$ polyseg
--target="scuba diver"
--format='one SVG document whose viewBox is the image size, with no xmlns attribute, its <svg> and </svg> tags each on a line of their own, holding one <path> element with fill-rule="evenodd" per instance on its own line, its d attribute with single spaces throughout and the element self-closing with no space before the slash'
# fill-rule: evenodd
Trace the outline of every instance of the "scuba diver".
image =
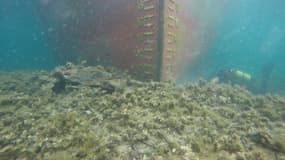
<svg viewBox="0 0 285 160">
<path fill-rule="evenodd" d="M 250 74 L 245 72 L 238 69 L 231 69 L 223 70 L 219 71 L 217 75 L 218 79 L 219 82 L 226 83 L 238 84 L 238 85 L 246 87 L 246 88 L 254 93 L 264 93 L 268 92 L 268 87 L 272 73 L 273 69 L 275 68 L 275 64 L 273 63 L 268 63 L 263 66 L 261 75 L 262 75 L 260 83 L 258 83 L 256 79 L 251 76 Z"/>
<path fill-rule="evenodd" d="M 236 83 L 244 81 L 244 82 L 248 82 L 248 81 L 252 80 L 252 79 L 251 75 L 240 70 L 236 69 L 230 69 L 228 70 L 222 70 L 218 72 L 218 76 L 220 81 L 223 82 L 227 83 L 232 82 L 236 82 Z"/>
<path fill-rule="evenodd" d="M 257 91 L 256 81 L 250 74 L 245 72 L 238 69 L 226 69 L 228 70 L 223 70 L 219 71 L 217 75 L 218 77 L 218 81 L 224 83 L 228 83 L 237 84 L 241 86 L 243 86 L 252 91 L 255 92 Z"/>
</svg>

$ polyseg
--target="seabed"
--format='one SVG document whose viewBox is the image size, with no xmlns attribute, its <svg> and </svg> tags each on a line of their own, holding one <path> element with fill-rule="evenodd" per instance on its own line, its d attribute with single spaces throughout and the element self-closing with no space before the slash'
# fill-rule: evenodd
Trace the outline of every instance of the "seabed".
<svg viewBox="0 0 285 160">
<path fill-rule="evenodd" d="M 7 160 L 285 160 L 285 97 L 274 95 L 254 95 L 245 89 L 238 86 L 201 81 L 193 84 L 180 85 L 163 82 L 143 82 L 136 80 L 119 70 L 98 66 L 93 67 L 68 63 L 50 72 L 45 71 L 29 72 L 1 72 L 0 78 L 0 160 Z"/>
</svg>

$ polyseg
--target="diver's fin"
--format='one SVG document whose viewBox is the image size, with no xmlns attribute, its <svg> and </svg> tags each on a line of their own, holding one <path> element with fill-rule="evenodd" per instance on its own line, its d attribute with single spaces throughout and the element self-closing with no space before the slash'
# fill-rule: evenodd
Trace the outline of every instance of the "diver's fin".
<svg viewBox="0 0 285 160">
<path fill-rule="evenodd" d="M 272 73 L 272 71 L 273 71 L 275 67 L 275 63 L 271 62 L 270 62 L 268 63 L 267 63 L 263 66 L 262 71 L 262 75 L 261 88 L 261 92 L 264 93 L 268 91 L 268 87 L 269 83 Z"/>
</svg>

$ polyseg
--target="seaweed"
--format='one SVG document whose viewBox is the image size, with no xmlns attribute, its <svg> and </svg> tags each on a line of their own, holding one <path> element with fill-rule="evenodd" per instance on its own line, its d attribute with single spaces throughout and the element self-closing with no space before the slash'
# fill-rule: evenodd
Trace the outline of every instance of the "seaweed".
<svg viewBox="0 0 285 160">
<path fill-rule="evenodd" d="M 112 159 L 116 160 L 123 159 L 184 159 L 195 160 L 199 159 L 216 160 L 232 159 L 237 160 L 265 160 L 274 155 L 281 157 L 285 157 L 284 136 L 284 110 L 285 98 L 281 96 L 256 96 L 239 86 L 212 83 L 203 80 L 197 83 L 179 85 L 168 82 L 144 82 L 133 79 L 124 72 L 111 68 L 105 68 L 101 66 L 85 66 L 68 63 L 64 66 L 60 66 L 50 73 L 43 72 L 21 73 L 22 78 L 17 77 L 17 74 L 7 74 L 0 83 L 1 94 L 0 99 L 0 155 L 2 159 L 66 159 L 73 160 L 84 159 L 89 160 Z M 54 72 L 64 76 L 65 85 L 64 92 L 54 93 L 53 88 L 59 79 L 54 78 Z M 27 85 L 25 89 L 23 83 Z"/>
</svg>

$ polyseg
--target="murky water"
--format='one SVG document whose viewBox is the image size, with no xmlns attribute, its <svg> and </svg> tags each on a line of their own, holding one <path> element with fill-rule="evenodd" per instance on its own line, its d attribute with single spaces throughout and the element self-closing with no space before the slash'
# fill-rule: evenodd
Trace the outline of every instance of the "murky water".
<svg viewBox="0 0 285 160">
<path fill-rule="evenodd" d="M 112 159 L 117 160 L 163 160 L 167 159 L 196 160 L 267 160 L 272 159 L 285 160 L 285 73 L 284 68 L 285 50 L 283 45 L 285 38 L 285 2 L 278 0 L 269 1 L 261 0 L 240 0 L 236 1 L 218 0 L 209 1 L 203 0 L 112 0 L 108 1 L 94 0 L 0 0 L 0 160 L 75 160 L 79 159 L 94 160 Z"/>
</svg>

